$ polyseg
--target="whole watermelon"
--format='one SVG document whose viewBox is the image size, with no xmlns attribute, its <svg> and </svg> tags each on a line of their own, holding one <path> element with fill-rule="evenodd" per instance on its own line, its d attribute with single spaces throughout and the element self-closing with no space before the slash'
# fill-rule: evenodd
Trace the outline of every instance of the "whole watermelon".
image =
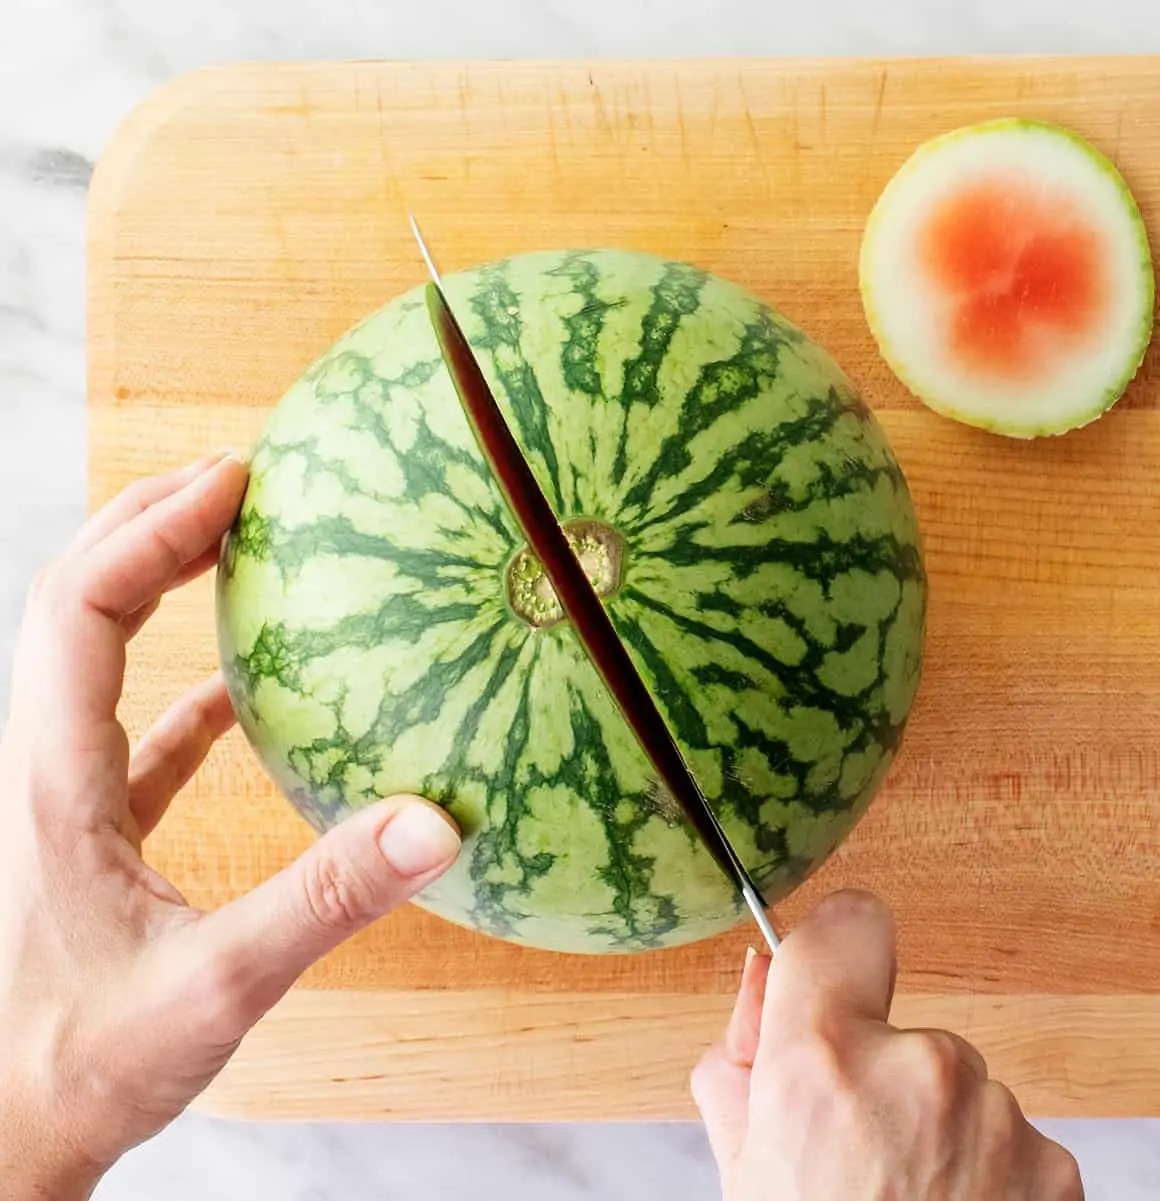
<svg viewBox="0 0 1160 1201">
<path fill-rule="evenodd" d="M 831 357 L 753 295 L 696 267 L 632 252 L 598 250 L 526 254 L 446 278 L 446 292 L 519 443 L 723 827 L 773 904 L 824 860 L 864 811 L 896 754 L 920 676 L 927 582 L 909 490 L 881 430 Z M 569 952 L 630 952 L 702 939 L 739 921 L 735 894 L 657 779 L 562 613 L 484 461 L 446 370 L 420 289 L 399 297 L 344 336 L 281 400 L 260 437 L 240 518 L 224 544 L 218 589 L 220 653 L 240 723 L 265 766 L 301 814 L 320 832 L 359 807 L 398 790 L 422 794 L 447 807 L 466 835 L 460 861 L 419 903 L 446 918 L 512 941 Z"/>
</svg>

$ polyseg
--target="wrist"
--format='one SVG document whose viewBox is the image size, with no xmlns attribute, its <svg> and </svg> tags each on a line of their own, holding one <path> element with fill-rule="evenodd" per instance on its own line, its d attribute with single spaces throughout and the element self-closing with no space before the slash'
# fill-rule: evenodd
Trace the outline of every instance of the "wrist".
<svg viewBox="0 0 1160 1201">
<path fill-rule="evenodd" d="M 71 1146 L 60 1130 L 34 1106 L 21 1104 L 18 1098 L 9 1095 L 0 1100 L 0 1180 L 4 1181 L 3 1196 L 6 1201 L 89 1201 L 103 1173 L 103 1169 Z"/>
<path fill-rule="evenodd" d="M 10 1201 L 90 1201 L 101 1176 L 100 1172 L 67 1164 L 43 1163 L 28 1164 L 18 1157 L 10 1159 L 4 1152 L 0 1152 L 0 1175 L 5 1181 L 4 1197 Z"/>
</svg>

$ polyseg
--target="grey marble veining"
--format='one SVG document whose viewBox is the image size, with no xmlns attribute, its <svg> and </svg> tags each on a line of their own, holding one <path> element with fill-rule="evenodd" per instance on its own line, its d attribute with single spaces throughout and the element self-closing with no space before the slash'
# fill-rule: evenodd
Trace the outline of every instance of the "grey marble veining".
<svg viewBox="0 0 1160 1201">
<path fill-rule="evenodd" d="M 438 1201 L 465 1196 L 508 1201 L 654 1201 L 707 1201 L 716 1195 L 716 1176 L 701 1130 L 685 1124 L 513 1126 L 399 1126 L 306 1124 L 289 1129 L 281 1125 L 228 1123 L 191 1115 L 122 1163 L 98 1190 L 96 1201 L 302 1201 Z M 1160 1177 L 1160 1139 L 1155 1122 L 1110 1122 L 1038 1122 L 1042 1130 L 1070 1146 L 1084 1167 L 1088 1201 L 1139 1201 L 1156 1196 Z"/>
<path fill-rule="evenodd" d="M 38 564 L 61 547 L 83 517 L 85 492 L 83 207 L 91 168 L 123 115 L 151 90 L 185 70 L 238 59 L 677 56 L 731 54 L 897 54 L 1160 51 L 1160 18 L 1150 0 L 906 0 L 818 0 L 805 4 L 752 0 L 587 0 L 583 5 L 552 0 L 430 0 L 408 5 L 390 0 L 5 0 L 0 45 L 0 714 L 5 710 L 12 641 L 29 579 Z M 547 1201 L 712 1198 L 717 1187 L 701 1131 L 688 1125 L 499 1127 L 270 1126 L 218 1122 L 191 1115 L 126 1159 L 100 1188 L 98 1201 L 351 1201 L 459 1197 Z M 1083 1165 L 1089 1201 L 1137 1201 L 1160 1194 L 1160 1123 L 1054 1122 L 1040 1125 L 1074 1149 Z"/>
<path fill-rule="evenodd" d="M 712 1197 L 717 1183 L 701 1131 L 689 1125 L 601 1126 L 446 1126 L 304 1125 L 290 1133 L 280 1125 L 245 1125 L 187 1116 L 181 1125 L 125 1161 L 98 1191 L 97 1201 L 137 1201 L 146 1197 L 177 1201 L 200 1201 L 206 1197 L 268 1201 L 423 1201 L 466 1196 L 522 1201 L 642 1201 L 661 1196 L 675 1199 Z"/>
<path fill-rule="evenodd" d="M 225 1122 L 191 1114 L 120 1164 L 97 1191 L 95 1201 L 334 1201 L 438 1201 L 465 1196 L 508 1201 L 655 1201 L 708 1201 L 716 1196 L 716 1176 L 701 1129 L 686 1124 L 510 1126 L 498 1125 L 399 1126 L 306 1124 L 294 1126 Z M 1160 1130 L 1154 1121 L 1059 1121 L 1036 1123 L 1046 1133 L 1070 1147 L 1082 1166 L 1088 1201 L 1142 1201 L 1156 1197 L 1160 1181 Z"/>
</svg>

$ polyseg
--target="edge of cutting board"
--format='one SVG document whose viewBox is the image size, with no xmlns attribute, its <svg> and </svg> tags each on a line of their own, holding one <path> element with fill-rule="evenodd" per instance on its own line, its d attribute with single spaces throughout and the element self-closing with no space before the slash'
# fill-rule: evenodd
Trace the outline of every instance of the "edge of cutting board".
<svg viewBox="0 0 1160 1201">
<path fill-rule="evenodd" d="M 113 217 L 118 186 L 130 171 L 137 151 L 168 119 L 188 105 L 221 94 L 216 85 L 235 77 L 298 71 L 306 74 L 344 68 L 387 66 L 421 72 L 435 70 L 485 71 L 534 67 L 540 69 L 557 67 L 571 71 L 587 68 L 601 72 L 623 70 L 634 66 L 663 67 L 678 71 L 688 67 L 790 65 L 797 69 L 843 61 L 855 62 L 864 68 L 888 71 L 919 64 L 928 69 L 959 69 L 968 64 L 973 72 L 1075 62 L 1097 65 L 1119 63 L 1129 56 L 1114 54 L 1073 55 L 1051 54 L 974 55 L 830 56 L 737 56 L 709 59 L 686 56 L 652 59 L 578 57 L 574 59 L 434 58 L 419 60 L 407 59 L 246 61 L 195 68 L 160 85 L 129 110 L 116 127 L 94 167 L 88 193 L 87 217 L 88 239 L 97 223 Z M 1153 62 L 1160 73 L 1160 55 L 1143 53 L 1129 57 L 1137 65 Z"/>
<path fill-rule="evenodd" d="M 302 1120 L 326 1116 L 327 1120 L 583 1122 L 687 1120 L 697 1117 L 687 1082 L 696 1057 L 720 1035 L 731 1004 L 731 997 L 454 992 L 373 993 L 295 990 L 261 1022 L 195 1108 L 218 1116 Z M 1160 998 L 1147 996 L 932 996 L 911 994 L 895 998 L 892 1023 L 907 1028 L 949 1027 L 975 1044 L 986 1057 L 991 1075 L 1012 1089 L 1027 1114 L 1037 1117 L 1092 1117 L 1097 1099 L 1099 1117 L 1160 1117 L 1160 1100 L 1153 1086 L 1160 1073 Z M 1128 1073 L 1117 1049 L 1127 1043 L 1138 1048 Z M 463 1115 L 465 1094 L 472 1096 L 470 1115 Z"/>
</svg>

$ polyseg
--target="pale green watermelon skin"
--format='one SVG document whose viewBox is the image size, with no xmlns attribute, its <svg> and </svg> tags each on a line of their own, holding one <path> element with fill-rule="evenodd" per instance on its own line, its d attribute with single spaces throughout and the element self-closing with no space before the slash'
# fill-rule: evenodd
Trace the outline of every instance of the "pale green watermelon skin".
<svg viewBox="0 0 1160 1201">
<path fill-rule="evenodd" d="M 460 860 L 418 903 L 450 920 L 514 942 L 570 953 L 634 952 L 707 938 L 737 923 L 741 911 L 732 889 L 663 790 L 568 624 L 534 629 L 510 609 L 504 572 L 525 543 L 479 449 L 441 357 L 421 289 L 399 297 L 355 328 L 309 369 L 274 409 L 253 455 L 250 486 L 218 571 L 219 650 L 239 722 L 264 765 L 298 810 L 321 832 L 372 800 L 403 790 L 444 804 L 465 833 Z M 907 485 L 882 431 L 831 356 L 747 291 L 692 266 L 621 250 L 532 253 L 445 278 L 446 292 L 533 471 L 560 520 L 596 519 L 622 536 L 625 562 L 608 613 L 741 857 L 774 904 L 823 862 L 866 809 L 898 751 L 921 674 L 927 590 L 918 526 Z"/>
</svg>

